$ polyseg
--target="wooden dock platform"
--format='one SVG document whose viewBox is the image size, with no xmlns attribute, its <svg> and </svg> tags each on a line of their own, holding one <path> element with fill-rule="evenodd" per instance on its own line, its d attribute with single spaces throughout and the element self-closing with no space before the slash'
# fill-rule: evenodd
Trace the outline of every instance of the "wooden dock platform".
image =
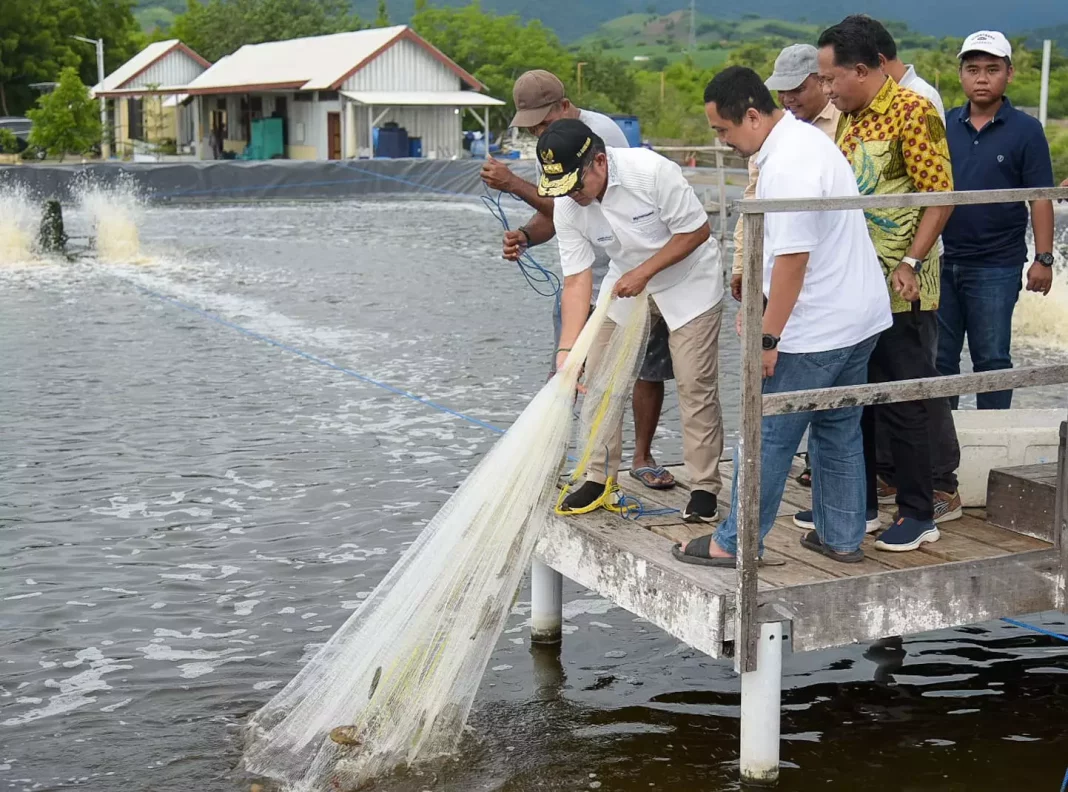
<svg viewBox="0 0 1068 792">
<path fill-rule="evenodd" d="M 793 512 L 810 508 L 810 492 L 793 480 L 801 468 L 799 463 L 789 479 L 775 527 L 766 538 L 765 564 L 758 569 L 761 621 L 787 621 L 794 651 L 815 650 L 894 635 L 904 635 L 1053 609 L 1057 604 L 1059 557 L 1052 542 L 1034 537 L 1053 535 L 1053 515 L 1049 513 L 1049 525 L 996 526 L 986 521 L 984 510 L 968 510 L 962 519 L 940 525 L 941 539 L 909 553 L 876 551 L 872 534 L 864 541 L 865 562 L 845 565 L 803 548 L 798 541 L 805 531 L 792 523 Z M 556 519 L 539 544 L 537 554 L 545 564 L 714 658 L 733 655 L 737 574 L 734 569 L 714 569 L 680 563 L 670 553 L 673 545 L 710 531 L 713 527 L 683 523 L 679 513 L 630 519 L 603 510 L 587 515 Z M 621 487 L 649 510 L 681 509 L 690 495 L 683 467 L 671 468 L 679 484 L 671 491 L 652 491 L 623 473 Z M 724 461 L 721 515 L 730 507 L 731 464 Z M 891 524 L 892 506 L 880 512 L 885 526 Z M 1035 477 L 1048 477 L 1048 470 L 1035 468 Z"/>
</svg>

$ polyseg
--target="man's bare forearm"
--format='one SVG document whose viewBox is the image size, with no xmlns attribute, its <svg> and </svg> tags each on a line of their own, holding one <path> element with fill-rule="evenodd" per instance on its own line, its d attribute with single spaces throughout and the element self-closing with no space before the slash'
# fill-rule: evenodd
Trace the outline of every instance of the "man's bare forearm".
<svg viewBox="0 0 1068 792">
<path fill-rule="evenodd" d="M 547 217 L 544 213 L 538 212 L 522 227 L 526 230 L 529 240 L 529 245 L 534 246 L 539 245 L 549 241 L 555 236 L 555 229 L 553 220 L 551 215 Z"/>
<path fill-rule="evenodd" d="M 926 207 L 923 211 L 914 239 L 908 253 L 910 257 L 921 260 L 925 260 L 936 243 L 955 207 L 949 206 L 940 206 L 938 207 Z"/>
<path fill-rule="evenodd" d="M 658 252 L 644 262 L 640 267 L 646 277 L 651 278 L 665 269 L 684 260 L 700 247 L 710 236 L 710 226 L 706 223 L 693 232 L 675 234 Z"/>
<path fill-rule="evenodd" d="M 535 185 L 520 178 L 516 177 L 510 192 L 514 195 L 522 200 L 538 212 L 547 216 L 551 220 L 553 213 L 554 199 L 539 196 Z"/>
<path fill-rule="evenodd" d="M 1054 240 L 1054 211 L 1052 201 L 1031 201 L 1031 215 L 1036 254 L 1053 252 Z"/>
<path fill-rule="evenodd" d="M 580 273 L 565 277 L 561 299 L 561 329 L 559 345 L 561 349 L 569 350 L 577 339 L 589 315 L 589 307 L 593 291 L 593 273 L 591 267 Z"/>
</svg>

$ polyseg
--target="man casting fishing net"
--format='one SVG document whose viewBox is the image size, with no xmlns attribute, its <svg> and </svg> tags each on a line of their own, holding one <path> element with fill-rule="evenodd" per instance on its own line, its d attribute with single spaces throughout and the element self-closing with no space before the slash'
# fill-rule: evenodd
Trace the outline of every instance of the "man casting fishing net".
<svg viewBox="0 0 1068 792">
<path fill-rule="evenodd" d="M 599 249 L 610 255 L 611 263 L 600 289 L 628 299 L 648 290 L 654 314 L 662 315 L 669 329 L 669 346 L 678 388 L 685 460 L 692 482 L 691 496 L 681 516 L 688 522 L 714 521 L 718 516 L 717 497 L 721 489 L 719 462 L 724 442 L 718 388 L 718 342 L 722 312 L 723 282 L 718 246 L 711 238 L 706 211 L 677 164 L 647 149 L 611 149 L 579 119 L 564 119 L 554 122 L 538 141 L 537 154 L 543 172 L 538 194 L 555 198 L 554 216 L 564 280 L 558 365 L 562 364 L 584 324 L 593 287 L 592 265 Z M 614 508 L 616 499 L 615 479 L 621 461 L 622 425 L 615 427 L 605 450 L 592 459 L 586 482 L 563 500 L 559 513 L 582 514 L 603 506 Z M 588 366 L 596 370 L 615 327 L 626 320 L 634 300 L 615 300 L 589 354 Z"/>
</svg>

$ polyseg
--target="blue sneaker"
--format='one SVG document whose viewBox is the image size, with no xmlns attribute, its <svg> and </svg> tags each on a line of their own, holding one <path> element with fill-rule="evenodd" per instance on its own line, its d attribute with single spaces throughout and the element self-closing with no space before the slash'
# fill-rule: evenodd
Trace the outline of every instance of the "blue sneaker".
<svg viewBox="0 0 1068 792">
<path fill-rule="evenodd" d="M 898 518 L 875 542 L 875 549 L 894 552 L 905 552 L 915 550 L 925 543 L 938 541 L 940 537 L 940 532 L 933 521 L 922 521 L 911 518 Z"/>
<path fill-rule="evenodd" d="M 807 530 L 815 530 L 815 524 L 812 510 L 804 510 L 796 513 L 793 518 L 793 522 L 797 526 Z M 866 533 L 872 533 L 878 530 L 881 526 L 878 510 L 868 510 L 866 513 Z"/>
</svg>

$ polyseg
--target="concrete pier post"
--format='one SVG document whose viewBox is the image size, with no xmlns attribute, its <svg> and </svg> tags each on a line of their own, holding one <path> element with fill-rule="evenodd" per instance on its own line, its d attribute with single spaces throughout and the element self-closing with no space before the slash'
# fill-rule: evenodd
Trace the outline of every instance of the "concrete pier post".
<svg viewBox="0 0 1068 792">
<path fill-rule="evenodd" d="M 740 775 L 743 782 L 760 785 L 771 785 L 777 782 L 779 773 L 780 727 L 780 712 L 782 677 L 783 628 L 782 622 L 769 622 L 760 624 L 760 637 L 757 648 L 757 669 L 741 675 Z"/>
<path fill-rule="evenodd" d="M 561 642 L 562 628 L 562 575 L 550 567 L 534 559 L 531 570 L 531 643 L 555 644 Z"/>
</svg>

